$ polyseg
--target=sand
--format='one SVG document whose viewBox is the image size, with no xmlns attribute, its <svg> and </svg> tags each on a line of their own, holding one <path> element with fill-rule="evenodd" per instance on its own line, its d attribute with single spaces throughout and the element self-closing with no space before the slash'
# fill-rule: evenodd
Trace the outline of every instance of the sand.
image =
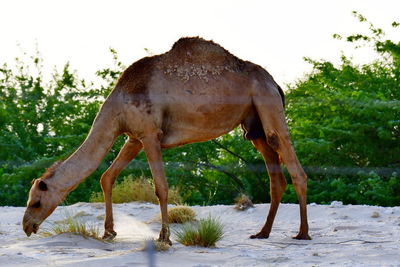
<svg viewBox="0 0 400 267">
<path fill-rule="evenodd" d="M 218 217 L 225 226 L 225 234 L 222 240 L 218 242 L 216 248 L 186 247 L 178 243 L 172 233 L 173 246 L 167 252 L 156 252 L 154 258 L 155 266 L 194 266 L 198 267 L 213 266 L 400 266 L 400 207 L 385 207 L 350 205 L 343 205 L 339 202 L 334 202 L 330 205 L 309 204 L 309 216 L 310 234 L 313 239 L 309 241 L 291 239 L 299 228 L 299 210 L 296 204 L 281 204 L 270 238 L 262 240 L 255 240 L 247 238 L 258 231 L 264 223 L 269 204 L 260 204 L 246 211 L 237 211 L 231 206 L 220 205 L 216 206 L 193 206 L 200 219 L 210 215 Z M 33 234 L 29 239 L 22 230 L 21 223 L 24 207 L 0 207 L 0 266 L 96 266 L 149 266 L 149 253 L 141 250 L 144 240 L 157 237 L 161 224 L 155 220 L 159 213 L 159 206 L 147 203 L 114 204 L 115 231 L 119 232 L 114 242 L 108 243 L 71 234 L 64 234 L 48 237 Z M 41 228 L 49 227 L 49 222 L 54 222 L 62 219 L 66 212 L 79 214 L 80 218 L 99 226 L 102 233 L 102 215 L 105 211 L 101 203 L 78 203 L 70 206 L 61 206 L 48 218 Z M 172 230 L 180 225 L 171 225 Z"/>
</svg>

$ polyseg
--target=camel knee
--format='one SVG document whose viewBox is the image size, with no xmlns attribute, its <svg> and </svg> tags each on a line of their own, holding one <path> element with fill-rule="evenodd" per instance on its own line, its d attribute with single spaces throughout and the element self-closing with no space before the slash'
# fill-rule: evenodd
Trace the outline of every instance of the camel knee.
<svg viewBox="0 0 400 267">
<path fill-rule="evenodd" d="M 108 180 L 105 174 L 107 173 L 104 173 L 101 178 L 100 180 L 100 184 L 103 191 L 107 190 L 109 187 L 109 178 Z"/>
<path fill-rule="evenodd" d="M 115 181 L 115 176 L 114 178 L 109 170 L 105 171 L 107 172 L 104 172 L 100 180 L 101 187 L 104 193 L 112 189 L 112 187 Z"/>
<path fill-rule="evenodd" d="M 302 195 L 306 195 L 307 191 L 307 177 L 304 173 L 303 175 L 297 176 L 293 178 L 292 177 L 292 182 L 295 189 L 297 193 L 297 194 Z"/>
<path fill-rule="evenodd" d="M 277 176 L 279 177 L 275 177 L 275 179 L 271 179 L 270 189 L 271 195 L 272 198 L 280 200 L 286 189 L 286 181 L 282 174 Z"/>
<path fill-rule="evenodd" d="M 156 186 L 155 189 L 155 193 L 161 204 L 163 201 L 167 202 L 168 196 L 168 187 L 164 186 Z"/>
</svg>

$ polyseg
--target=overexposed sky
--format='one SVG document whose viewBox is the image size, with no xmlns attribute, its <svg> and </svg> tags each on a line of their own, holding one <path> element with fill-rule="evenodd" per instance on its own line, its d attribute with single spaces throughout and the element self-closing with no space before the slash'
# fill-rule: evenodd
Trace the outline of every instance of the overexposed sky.
<svg viewBox="0 0 400 267">
<path fill-rule="evenodd" d="M 368 18 L 377 27 L 382 27 L 389 38 L 399 41 L 400 37 L 390 26 L 393 21 L 400 21 L 400 1 L 396 0 L 280 0 L 249 0 L 245 1 L 227 0 L 205 0 L 197 1 L 181 0 L 158 1 L 154 0 L 138 1 L 116 0 L 112 1 L 74 0 L 0 0 L 0 63 L 12 62 L 14 58 L 21 55 L 21 49 L 17 44 L 30 55 L 34 54 L 36 42 L 44 59 L 45 71 L 50 72 L 55 64 L 60 67 L 69 61 L 73 69 L 77 70 L 81 78 L 92 78 L 96 70 L 111 65 L 111 56 L 108 51 L 109 47 L 115 48 L 124 64 L 128 65 L 146 55 L 145 48 L 156 54 L 169 50 L 173 43 L 182 36 L 200 36 L 206 39 L 212 39 L 242 59 L 249 60 L 266 68 L 282 86 L 302 77 L 303 73 L 310 70 L 310 66 L 303 61 L 303 57 L 338 61 L 342 50 L 347 55 L 353 55 L 357 62 L 364 62 L 372 59 L 373 55 L 370 51 L 356 52 L 342 41 L 334 40 L 331 35 L 338 33 L 343 35 L 367 32 L 368 25 L 359 23 L 350 12 L 356 10 Z"/>
</svg>

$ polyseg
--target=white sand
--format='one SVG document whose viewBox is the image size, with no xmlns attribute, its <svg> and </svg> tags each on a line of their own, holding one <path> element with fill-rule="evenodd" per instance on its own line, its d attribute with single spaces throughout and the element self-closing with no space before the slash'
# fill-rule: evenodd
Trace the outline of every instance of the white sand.
<svg viewBox="0 0 400 267">
<path fill-rule="evenodd" d="M 219 217 L 225 225 L 225 237 L 217 243 L 217 248 L 186 247 L 176 242 L 172 233 L 173 246 L 169 251 L 156 253 L 155 258 L 156 266 L 195 266 L 199 267 L 212 266 L 400 266 L 400 207 L 387 208 L 370 206 L 345 206 L 335 202 L 331 205 L 309 205 L 309 218 L 311 241 L 302 241 L 294 240 L 290 237 L 296 234 L 299 226 L 299 205 L 289 204 L 281 204 L 270 238 L 262 240 L 255 240 L 247 238 L 258 231 L 264 223 L 269 204 L 260 204 L 245 212 L 237 211 L 231 206 L 193 207 L 199 218 L 206 217 L 210 214 Z M 22 230 L 21 223 L 24 207 L 0 207 L 0 266 L 96 266 L 148 266 L 148 253 L 140 250 L 145 239 L 158 236 L 160 224 L 153 219 L 159 214 L 159 207 L 152 204 L 130 203 L 114 205 L 115 230 L 119 233 L 114 243 L 106 243 L 69 234 L 65 234 L 46 238 L 36 235 L 27 238 Z M 67 210 L 74 213 L 81 212 L 83 218 L 99 225 L 102 232 L 102 221 L 97 217 L 105 212 L 101 203 L 78 203 L 72 206 L 60 207 L 48 218 L 47 222 L 60 220 Z M 40 228 L 46 227 L 46 221 Z"/>
</svg>

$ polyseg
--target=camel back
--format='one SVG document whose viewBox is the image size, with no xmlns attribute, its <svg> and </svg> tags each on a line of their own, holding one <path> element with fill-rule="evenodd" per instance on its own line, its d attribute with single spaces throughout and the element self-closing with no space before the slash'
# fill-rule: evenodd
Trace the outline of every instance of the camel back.
<svg viewBox="0 0 400 267">
<path fill-rule="evenodd" d="M 158 69 L 168 76 L 175 77 L 185 82 L 192 78 L 196 78 L 208 82 L 209 76 L 215 77 L 225 72 L 247 72 L 252 70 L 256 65 L 250 62 L 241 60 L 219 45 L 212 41 L 208 41 L 198 37 L 186 37 L 178 40 L 173 46 L 171 50 L 163 54 L 150 57 L 146 57 L 134 63 L 124 71 L 119 80 L 117 86 L 128 92 L 141 96 L 146 95 L 148 83 L 154 70 Z M 283 91 L 268 72 L 264 70 L 267 79 L 272 80 L 278 89 L 282 99 L 283 105 L 285 105 L 285 100 Z"/>
</svg>

